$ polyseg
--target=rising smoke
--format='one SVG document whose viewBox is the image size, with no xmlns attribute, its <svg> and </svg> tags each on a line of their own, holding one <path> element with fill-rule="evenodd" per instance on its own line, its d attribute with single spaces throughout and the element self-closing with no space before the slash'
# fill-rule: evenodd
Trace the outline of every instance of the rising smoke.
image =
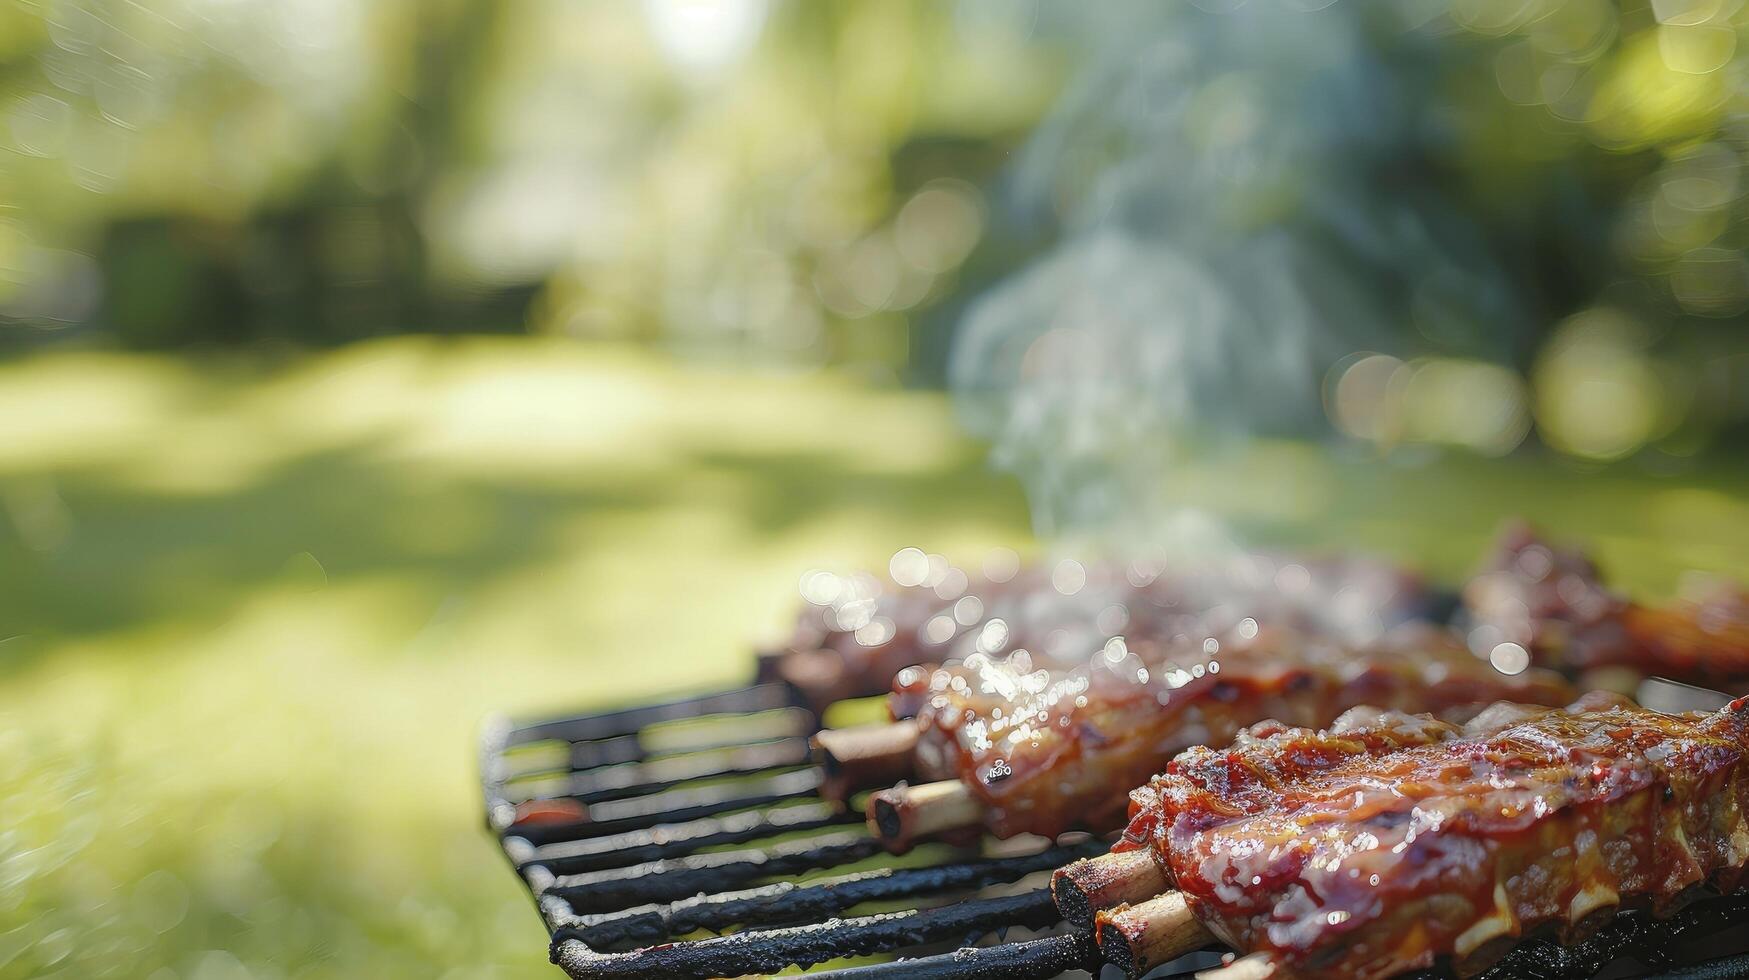
<svg viewBox="0 0 1749 980">
<path fill-rule="evenodd" d="M 1010 221 L 1049 227 L 1055 246 L 972 303 L 959 326 L 949 372 L 957 403 L 971 429 L 993 442 L 995 463 L 1024 480 L 1041 536 L 1108 545 L 1183 546 L 1183 530 L 1207 525 L 1172 507 L 1172 472 L 1188 458 L 1233 446 L 1257 434 L 1322 432 L 1321 384 L 1332 363 L 1357 350 L 1390 351 L 1410 342 L 1495 354 L 1530 313 L 1439 175 L 1443 133 L 1425 105 L 1451 49 L 1405 3 L 1348 0 L 1314 12 L 1262 0 L 1219 13 L 1184 4 L 1143 4 L 1106 12 L 1093 27 L 1045 24 L 1040 29 L 1077 32 L 1094 50 L 1084 74 L 1019 156 L 999 201 Z"/>
</svg>

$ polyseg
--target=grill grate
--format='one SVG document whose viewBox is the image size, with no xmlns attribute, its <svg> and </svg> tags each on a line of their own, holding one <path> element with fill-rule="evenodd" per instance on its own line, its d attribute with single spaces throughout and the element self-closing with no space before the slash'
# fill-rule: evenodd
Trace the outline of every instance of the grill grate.
<svg viewBox="0 0 1749 980">
<path fill-rule="evenodd" d="M 965 845 L 927 844 L 904 856 L 890 856 L 866 834 L 860 812 L 845 812 L 822 798 L 806 745 L 818 722 L 805 695 L 781 684 L 764 685 L 621 711 L 517 725 L 498 719 L 483 732 L 481 760 L 488 825 L 527 885 L 551 935 L 551 959 L 575 979 L 738 975 L 828 964 L 810 977 L 1024 978 L 1100 970 L 1101 956 L 1089 938 L 1060 922 L 1043 876 L 1062 864 L 1104 850 L 1097 840 L 980 842 Z M 1665 980 L 1701 980 L 1749 974 L 1749 903 L 1725 898 L 1692 905 L 1666 921 L 1627 913 L 1580 947 L 1533 941 L 1516 950 L 1484 979 L 1660 976 Z M 1165 966 L 1158 975 L 1183 980 L 1219 959 L 1204 951 Z M 882 955 L 898 958 L 869 964 L 856 959 Z"/>
<path fill-rule="evenodd" d="M 846 967 L 850 975 L 935 976 L 1052 975 L 1093 963 L 1098 953 L 1083 937 L 1068 934 L 1053 906 L 1043 877 L 1056 867 L 1101 849 L 1096 841 L 929 845 L 901 858 L 890 855 L 864 831 L 862 816 L 823 801 L 806 745 L 817 724 L 799 696 L 782 685 L 772 684 L 643 708 L 520 726 L 496 722 L 485 733 L 482 762 L 489 824 L 534 896 L 552 937 L 552 959 L 574 977 L 633 977 L 761 973 L 882 953 L 911 954 L 904 961 Z M 1019 941 L 969 950 L 954 947 L 1012 931 Z"/>
</svg>

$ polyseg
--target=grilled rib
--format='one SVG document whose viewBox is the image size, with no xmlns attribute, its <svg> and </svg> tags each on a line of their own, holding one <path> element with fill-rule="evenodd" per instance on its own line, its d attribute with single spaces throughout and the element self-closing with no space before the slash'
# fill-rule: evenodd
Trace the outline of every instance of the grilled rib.
<svg viewBox="0 0 1749 980">
<path fill-rule="evenodd" d="M 1023 833 L 1053 835 L 1069 829 L 1109 830 L 1124 823 L 1124 787 L 1136 786 L 1177 753 L 1196 744 L 1224 744 L 1247 726 L 1268 717 L 1308 726 L 1327 724 L 1348 708 L 1363 703 L 1465 716 L 1501 698 L 1543 704 L 1565 704 L 1574 694 L 1560 677 L 1537 669 L 1508 677 L 1475 657 L 1443 631 L 1414 627 L 1359 647 L 1313 633 L 1262 627 L 1248 619 L 1217 638 L 1202 633 L 1133 648 L 1116 639 L 1088 665 L 1065 671 L 1035 668 L 1022 651 L 1002 660 L 980 655 L 931 671 L 908 669 L 895 681 L 894 714 L 915 712 L 920 728 L 914 759 L 920 779 L 960 782 L 975 807 L 955 801 L 960 813 L 981 813 L 985 828 L 1002 837 Z M 904 790 L 876 795 L 873 811 L 877 832 L 902 845 L 906 836 L 904 825 L 884 818 Z"/>
<path fill-rule="evenodd" d="M 1197 919 L 1222 941 L 1275 967 L 1278 975 L 1378 978 L 1432 965 L 1436 957 L 1451 956 L 1461 973 L 1478 970 L 1531 929 L 1554 923 L 1571 939 L 1632 901 L 1668 912 L 1706 882 L 1734 891 L 1749 857 L 1749 827 L 1744 813 L 1749 777 L 1741 760 L 1749 746 L 1749 699 L 1738 700 L 1714 715 L 1663 715 L 1596 692 L 1561 710 L 1497 704 L 1460 728 L 1425 716 L 1358 708 L 1322 732 L 1270 723 L 1257 724 L 1228 749 L 1190 748 L 1132 796 L 1132 820 L 1119 849 L 1148 849 Z M 1122 952 L 1149 924 L 1148 916 L 1122 907 L 1099 913 L 1102 946 Z"/>
<path fill-rule="evenodd" d="M 1029 565 L 998 579 L 967 573 L 944 563 L 921 585 L 901 586 L 870 573 L 841 576 L 812 572 L 804 590 L 810 597 L 784 650 L 767 657 L 765 670 L 811 693 L 820 705 L 843 698 L 884 694 L 896 673 L 908 666 L 1026 650 L 1036 666 L 1071 667 L 1088 661 L 1112 636 L 1168 636 L 1193 629 L 1230 627 L 1246 615 L 1343 636 L 1352 641 L 1372 639 L 1390 627 L 1426 614 L 1431 602 L 1418 579 L 1398 568 L 1365 559 L 1338 557 L 1297 562 L 1260 556 L 1240 556 L 1194 573 L 1163 573 L 1161 564 L 1148 562 Z"/>
<path fill-rule="evenodd" d="M 1633 653 L 1633 663 L 1643 674 L 1668 676 L 1710 686 L 1741 691 L 1749 687 L 1749 593 L 1740 586 L 1715 583 L 1697 595 L 1680 599 L 1661 608 L 1630 604 L 1622 610 L 1621 619 Z"/>
<path fill-rule="evenodd" d="M 1049 568 L 1031 565 L 1000 579 L 969 575 L 946 564 L 922 584 L 902 586 L 867 572 L 843 577 L 814 572 L 826 580 L 823 588 L 817 580 L 785 650 L 777 656 L 776 674 L 815 695 L 822 704 L 843 698 L 884 694 L 895 673 L 908 666 L 971 654 L 989 624 L 1044 657 L 1050 650 L 1093 649 L 1126 627 L 1129 614 L 1146 617 L 1152 608 L 1174 599 L 1150 569 L 1108 565 L 1082 566 L 1085 583 L 1070 596 L 1054 587 Z M 1124 618 L 1099 614 L 1110 607 L 1124 610 Z"/>
<path fill-rule="evenodd" d="M 1483 645 L 1512 641 L 1528 649 L 1539 664 L 1576 673 L 1623 667 L 1640 676 L 1660 675 L 1703 685 L 1742 689 L 1749 684 L 1749 592 L 1736 585 L 1713 582 L 1697 594 L 1657 607 L 1635 603 L 1606 587 L 1596 564 L 1579 549 L 1552 545 L 1521 523 L 1503 531 L 1488 568 L 1465 585 L 1464 608 Z"/>
</svg>

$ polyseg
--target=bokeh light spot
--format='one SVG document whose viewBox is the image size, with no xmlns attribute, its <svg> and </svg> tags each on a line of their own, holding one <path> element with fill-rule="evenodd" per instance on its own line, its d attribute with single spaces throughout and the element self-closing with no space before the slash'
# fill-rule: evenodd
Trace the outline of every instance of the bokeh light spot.
<svg viewBox="0 0 1749 980">
<path fill-rule="evenodd" d="M 889 563 L 889 573 L 894 582 L 903 587 L 915 587 L 924 584 L 930 573 L 930 565 L 929 556 L 919 548 L 909 547 L 896 552 Z"/>
</svg>

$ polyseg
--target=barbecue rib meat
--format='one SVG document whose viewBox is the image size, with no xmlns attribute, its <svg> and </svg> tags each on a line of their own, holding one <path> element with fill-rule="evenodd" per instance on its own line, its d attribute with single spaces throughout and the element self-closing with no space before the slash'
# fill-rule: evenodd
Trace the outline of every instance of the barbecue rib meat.
<svg viewBox="0 0 1749 980">
<path fill-rule="evenodd" d="M 1629 640 L 1633 664 L 1646 674 L 1660 674 L 1709 686 L 1716 686 L 1741 691 L 1749 687 L 1749 592 L 1738 586 L 1716 583 L 1699 594 L 1658 608 L 1630 604 L 1621 611 L 1621 624 Z"/>
<path fill-rule="evenodd" d="M 868 573 L 837 577 L 820 571 L 793 634 L 783 651 L 767 658 L 767 671 L 817 694 L 817 702 L 885 693 L 897 672 L 911 665 L 1026 650 L 1036 666 L 1071 667 L 1088 662 L 1113 636 L 1167 636 L 1192 630 L 1230 627 L 1247 615 L 1360 640 L 1374 638 L 1390 627 L 1427 614 L 1432 602 L 1417 578 L 1394 566 L 1361 558 L 1323 558 L 1298 562 L 1243 555 L 1215 569 L 1202 568 L 1193 573 L 1163 572 L 1160 564 L 1147 562 L 1029 565 L 999 580 L 962 571 L 942 562 L 923 585 L 903 586 Z"/>
<path fill-rule="evenodd" d="M 1742 688 L 1749 683 L 1749 595 L 1739 586 L 1715 583 L 1700 594 L 1657 607 L 1636 604 L 1606 588 L 1595 563 L 1580 550 L 1549 545 L 1526 525 L 1512 525 L 1502 534 L 1489 568 L 1465 585 L 1464 608 L 1473 625 L 1488 632 L 1483 643 L 1515 642 L 1529 649 L 1538 664 L 1572 672 L 1625 667 L 1640 675 L 1660 675 L 1704 685 Z"/>
<path fill-rule="evenodd" d="M 1123 825 L 1125 788 L 1139 785 L 1177 753 L 1195 744 L 1225 744 L 1247 726 L 1269 717 L 1308 727 L 1326 724 L 1359 703 L 1464 717 L 1497 700 L 1562 705 L 1574 694 L 1559 676 L 1535 669 L 1505 676 L 1461 647 L 1445 631 L 1407 627 L 1369 645 L 1357 646 L 1319 634 L 1269 627 L 1248 619 L 1218 636 L 1195 633 L 1148 645 L 1113 640 L 1090 664 L 1063 671 L 1035 667 L 1023 651 L 1001 660 L 981 655 L 937 669 L 909 668 L 896 677 L 892 698 L 895 717 L 917 716 L 921 727 L 915 759 L 921 779 L 963 781 L 983 803 L 985 827 L 1001 837 L 1027 832 L 1050 836 L 1069 829 L 1110 830 Z"/>
<path fill-rule="evenodd" d="M 1734 891 L 1749 855 L 1744 754 L 1749 748 L 1749 699 L 1738 700 L 1716 714 L 1672 717 L 1596 692 L 1561 710 L 1497 704 L 1461 728 L 1423 716 L 1358 708 L 1322 732 L 1270 723 L 1257 724 L 1227 749 L 1190 748 L 1132 797 L 1132 820 L 1119 849 L 1148 847 L 1202 923 L 1237 950 L 1264 953 L 1287 975 L 1374 978 L 1430 966 L 1436 956 L 1451 955 L 1460 970 L 1477 968 L 1534 927 L 1554 923 L 1570 936 L 1606 919 L 1622 902 L 1642 902 L 1667 911 L 1703 882 Z"/>
<path fill-rule="evenodd" d="M 903 586 L 868 573 L 834 577 L 802 611 L 777 673 L 806 690 L 821 690 L 823 701 L 885 693 L 896 672 L 915 663 L 940 661 L 975 652 L 975 643 L 989 626 L 1046 657 L 1049 650 L 1097 649 L 1106 638 L 1127 628 L 1129 609 L 1144 618 L 1156 605 L 1173 600 L 1168 587 L 1154 576 L 1113 564 L 1082 566 L 1086 581 L 1072 596 L 1053 587 L 1050 569 L 1031 565 L 1001 580 L 973 576 L 947 565 L 923 584 Z M 1125 616 L 1099 614 L 1106 609 L 1124 609 Z"/>
</svg>

